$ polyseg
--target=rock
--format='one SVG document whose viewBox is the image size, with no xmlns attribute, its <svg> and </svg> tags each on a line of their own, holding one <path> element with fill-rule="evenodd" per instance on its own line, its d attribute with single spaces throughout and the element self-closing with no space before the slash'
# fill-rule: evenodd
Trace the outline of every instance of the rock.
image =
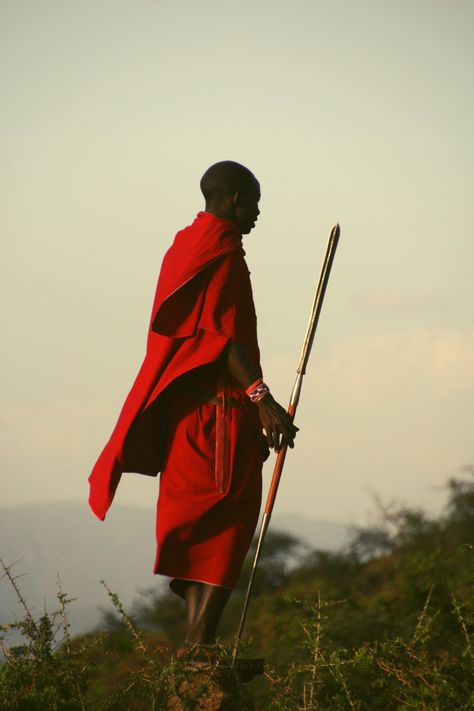
<svg viewBox="0 0 474 711">
<path fill-rule="evenodd" d="M 243 687 L 240 675 L 231 669 L 207 663 L 192 662 L 185 665 L 182 677 L 177 681 L 178 691 L 168 702 L 168 711 L 253 711 L 254 707 L 248 698 Z"/>
</svg>

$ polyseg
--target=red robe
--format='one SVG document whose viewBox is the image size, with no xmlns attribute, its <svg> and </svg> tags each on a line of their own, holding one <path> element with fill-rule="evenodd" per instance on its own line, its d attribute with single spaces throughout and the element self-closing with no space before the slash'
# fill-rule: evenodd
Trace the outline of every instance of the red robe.
<svg viewBox="0 0 474 711">
<path fill-rule="evenodd" d="M 174 577 L 233 587 L 256 526 L 261 494 L 261 469 L 264 456 L 261 445 L 258 418 L 242 389 L 223 367 L 222 356 L 229 342 L 234 341 L 244 345 L 257 370 L 261 373 L 252 293 L 239 230 L 234 223 L 201 211 L 192 225 L 179 232 L 163 261 L 151 316 L 146 355 L 134 384 L 125 402 L 115 428 L 90 475 L 90 507 L 102 521 L 112 501 L 122 473 L 132 471 L 155 476 L 162 470 L 157 521 L 157 554 L 154 571 Z"/>
</svg>

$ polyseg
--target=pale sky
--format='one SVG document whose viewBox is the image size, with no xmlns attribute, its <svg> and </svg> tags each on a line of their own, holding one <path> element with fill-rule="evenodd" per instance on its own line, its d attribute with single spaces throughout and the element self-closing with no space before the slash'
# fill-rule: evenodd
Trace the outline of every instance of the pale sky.
<svg viewBox="0 0 474 711">
<path fill-rule="evenodd" d="M 474 460 L 474 246 L 473 242 L 474 4 L 471 0 L 200 0 L 4 0 L 0 2 L 1 241 L 2 339 L 1 371 L 2 505 L 62 500 L 87 501 L 89 472 L 108 438 L 143 357 L 150 311 L 161 260 L 176 231 L 191 222 L 203 205 L 197 184 L 206 167 L 220 159 L 240 160 L 255 172 L 263 187 L 259 225 L 244 241 L 253 282 L 265 379 L 284 405 L 288 400 L 330 227 L 339 220 L 342 233 L 296 420 L 301 429 L 296 448 L 288 457 L 276 510 L 351 523 L 364 521 L 373 493 L 435 512 L 444 503 L 444 482 Z M 130 474 L 125 476 L 116 498 L 122 503 L 155 507 L 157 480 Z"/>
</svg>

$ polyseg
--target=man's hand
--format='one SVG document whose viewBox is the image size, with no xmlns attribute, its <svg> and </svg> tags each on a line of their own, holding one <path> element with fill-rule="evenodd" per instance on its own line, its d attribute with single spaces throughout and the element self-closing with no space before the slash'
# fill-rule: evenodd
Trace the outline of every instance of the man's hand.
<svg viewBox="0 0 474 711">
<path fill-rule="evenodd" d="M 285 410 L 280 404 L 278 404 L 270 393 L 257 402 L 257 406 L 261 423 L 264 430 L 268 446 L 278 452 L 287 444 L 290 448 L 294 448 L 294 439 L 299 428 L 293 425 L 291 419 Z"/>
<path fill-rule="evenodd" d="M 256 403 L 261 423 L 265 431 L 265 436 L 268 446 L 278 452 L 286 445 L 293 449 L 294 439 L 298 430 L 293 424 L 285 409 L 275 401 L 273 396 L 269 393 Z M 230 374 L 234 377 L 244 390 L 257 380 L 259 375 L 250 359 L 244 346 L 233 341 L 227 348 L 227 368 Z"/>
</svg>

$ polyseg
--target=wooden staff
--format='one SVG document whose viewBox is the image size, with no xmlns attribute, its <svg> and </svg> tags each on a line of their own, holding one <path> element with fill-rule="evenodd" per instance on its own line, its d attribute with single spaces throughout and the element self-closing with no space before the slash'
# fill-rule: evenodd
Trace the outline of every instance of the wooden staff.
<svg viewBox="0 0 474 711">
<path fill-rule="evenodd" d="M 288 409 L 288 414 L 293 422 L 300 397 L 303 378 L 309 358 L 333 261 L 340 234 L 340 227 L 337 223 L 332 229 L 330 234 L 325 257 L 310 316 L 296 378 L 292 392 Z M 244 603 L 239 627 L 232 655 L 232 666 L 234 666 L 243 630 L 256 571 L 263 543 L 270 521 L 286 456 L 287 448 L 286 445 L 279 450 L 275 465 L 273 475 L 262 520 L 259 535 L 254 561 Z"/>
</svg>

